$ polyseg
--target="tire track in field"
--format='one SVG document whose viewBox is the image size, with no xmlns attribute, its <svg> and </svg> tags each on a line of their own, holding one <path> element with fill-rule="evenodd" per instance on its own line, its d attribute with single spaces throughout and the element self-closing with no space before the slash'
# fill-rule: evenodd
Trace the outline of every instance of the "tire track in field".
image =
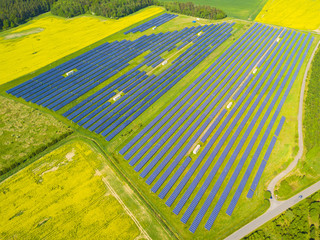
<svg viewBox="0 0 320 240">
<path fill-rule="evenodd" d="M 124 203 L 122 200 L 109 183 L 106 178 L 102 178 L 102 180 L 111 192 L 112 194 L 117 200 L 124 209 L 126 212 L 132 219 L 135 223 L 139 229 L 142 236 L 143 237 L 149 240 L 153 240 L 151 238 L 141 225 L 134 215 Z M 100 171 L 98 170 L 96 170 L 97 175 L 101 176 L 102 175 Z M 138 240 L 139 238 L 141 236 L 138 236 Z"/>
</svg>

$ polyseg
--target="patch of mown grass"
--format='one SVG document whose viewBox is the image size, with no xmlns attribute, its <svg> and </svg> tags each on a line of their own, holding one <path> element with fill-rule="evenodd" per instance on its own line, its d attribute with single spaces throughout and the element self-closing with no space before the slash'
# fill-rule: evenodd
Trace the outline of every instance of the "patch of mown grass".
<svg viewBox="0 0 320 240">
<path fill-rule="evenodd" d="M 1 107 L 0 110 L 0 135 L 2 140 L 0 142 L 0 176 L 31 158 L 45 149 L 69 135 L 74 131 L 71 128 L 57 120 L 53 117 L 40 111 L 9 99 L 0 96 Z"/>
</svg>

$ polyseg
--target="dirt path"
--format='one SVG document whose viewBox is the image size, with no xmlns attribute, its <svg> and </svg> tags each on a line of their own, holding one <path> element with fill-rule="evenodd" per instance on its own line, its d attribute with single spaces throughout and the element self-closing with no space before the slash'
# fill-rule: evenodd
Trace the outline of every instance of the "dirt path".
<svg viewBox="0 0 320 240">
<path fill-rule="evenodd" d="M 299 107 L 298 118 L 298 132 L 299 138 L 298 142 L 299 146 L 299 150 L 297 154 L 294 159 L 287 168 L 275 177 L 269 184 L 267 188 L 271 193 L 273 198 L 269 200 L 271 204 L 270 209 L 271 209 L 276 206 L 278 201 L 275 197 L 274 193 L 274 189 L 277 183 L 296 167 L 303 154 L 303 147 L 304 149 L 303 142 L 303 105 L 305 86 L 306 79 L 312 62 L 312 60 L 320 44 L 320 41 L 319 41 L 310 58 L 305 72 L 301 88 L 300 95 Z"/>
<path fill-rule="evenodd" d="M 106 178 L 102 178 L 103 181 L 108 188 L 111 192 L 112 194 L 117 200 L 127 213 L 132 219 L 136 224 L 139 229 L 141 234 L 138 238 L 145 238 L 149 240 L 152 240 L 148 234 L 141 225 L 134 215 L 124 203 L 122 200 L 109 183 Z M 102 175 L 100 171 L 96 169 L 97 175 L 101 176 Z"/>
</svg>

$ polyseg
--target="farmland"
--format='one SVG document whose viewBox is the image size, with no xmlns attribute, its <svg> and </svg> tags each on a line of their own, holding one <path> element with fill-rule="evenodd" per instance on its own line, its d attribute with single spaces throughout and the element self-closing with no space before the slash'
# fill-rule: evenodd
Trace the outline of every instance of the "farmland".
<svg viewBox="0 0 320 240">
<path fill-rule="evenodd" d="M 121 199 L 119 203 L 119 196 L 129 195 L 125 192 L 118 193 L 124 186 L 118 187 L 116 192 L 114 189 L 117 178 L 109 167 L 105 165 L 103 156 L 95 151 L 86 143 L 82 141 L 73 141 L 62 146 L 51 152 L 5 181 L 0 184 L 0 193 L 1 197 L 0 208 L 1 217 L 0 232 L 1 238 L 8 239 L 13 237 L 26 239 L 43 238 L 63 238 L 68 237 L 80 239 L 87 238 L 110 238 L 133 239 L 138 236 L 146 237 L 146 233 L 141 231 L 131 217 L 121 204 L 126 204 Z M 139 209 L 144 211 L 144 220 L 140 223 L 145 226 L 144 221 L 149 223 L 153 221 L 145 210 Z M 157 231 L 158 225 L 153 222 L 153 230 Z M 132 202 L 135 197 L 134 193 L 130 193 Z M 163 234 L 161 239 L 166 239 L 167 235 Z M 139 218 L 139 214 L 134 213 Z M 104 182 L 108 183 L 107 187 Z M 28 196 L 27 200 L 24 196 Z"/>
<path fill-rule="evenodd" d="M 320 4 L 318 1 L 308 0 L 268 0 L 268 1 L 256 18 L 255 21 L 287 27 L 304 30 L 319 30 L 320 26 L 320 16 L 319 14 Z"/>
<path fill-rule="evenodd" d="M 0 59 L 0 84 L 2 84 L 32 72 L 68 55 L 75 52 L 100 40 L 145 19 L 149 18 L 163 11 L 161 7 L 149 7 L 134 14 L 118 20 L 107 20 L 103 18 L 87 16 L 83 16 L 71 19 L 66 19 L 53 16 L 48 13 L 42 15 L 29 22 L 29 23 L 8 31 L 2 32 L 0 36 L 0 50 L 1 54 Z"/>
<path fill-rule="evenodd" d="M 298 97 L 304 72 L 311 54 L 319 39 L 317 35 L 285 28 L 238 20 L 211 21 L 169 13 L 165 13 L 131 26 L 105 38 L 101 41 L 41 69 L 29 76 L 25 76 L 2 86 L 2 95 L 54 116 L 75 131 L 73 138 L 86 139 L 86 143 L 73 141 L 50 153 L 47 162 L 52 162 L 58 174 L 66 159 L 56 165 L 55 156 L 64 156 L 73 151 L 75 145 L 84 154 L 91 152 L 85 163 L 94 165 L 86 170 L 96 170 L 94 178 L 85 171 L 86 179 L 97 179 L 90 186 L 110 183 L 139 221 L 151 238 L 162 239 L 173 238 L 222 239 L 262 213 L 269 207 L 269 194 L 265 190 L 270 180 L 288 165 L 297 151 L 297 127 Z M 66 172 L 82 172 L 84 165 L 72 165 Z M 104 158 L 95 156 L 88 145 L 97 147 Z M 128 238 L 135 238 L 138 234 L 135 227 L 130 227 Z M 133 189 L 134 197 L 128 196 L 126 189 Z M 47 217 L 41 226 L 45 226 L 53 218 Z M 144 210 L 150 214 L 150 219 L 144 219 Z M 14 218 L 22 216 L 21 211 L 13 214 Z M 20 174 L 23 170 L 2 184 L 9 182 Z M 73 202 L 69 208 L 77 207 L 79 202 Z M 42 163 L 40 158 L 32 166 Z M 55 174 L 46 169 L 44 174 Z M 83 224 L 74 219 L 75 224 Z M 121 230 L 111 234 L 121 234 Z"/>
<path fill-rule="evenodd" d="M 96 235 L 98 237 L 110 236 L 119 237 L 119 234 L 126 238 L 133 238 L 139 235 L 139 231 L 130 217 L 126 215 L 122 207 L 112 195 L 105 189 L 104 185 L 99 176 L 95 176 L 94 168 L 96 168 L 98 163 L 92 161 L 88 162 L 86 158 L 94 159 L 96 157 L 99 159 L 102 156 L 92 156 L 95 154 L 85 145 L 83 147 L 80 142 L 71 146 L 67 144 L 60 148 L 45 156 L 38 161 L 1 184 L 1 198 L 6 200 L 1 201 L 1 219 L 0 230 L 2 238 L 10 238 L 14 236 L 20 238 L 26 237 L 30 239 L 37 237 L 47 237 L 54 236 L 58 238 L 63 238 L 63 236 L 73 236 L 78 238 L 82 238 Z M 22 196 L 28 195 L 28 201 Z M 117 229 L 122 228 L 123 232 Z M 81 175 L 77 174 L 81 171 Z"/>
<path fill-rule="evenodd" d="M 190 1 L 195 4 L 203 5 L 207 5 L 215 7 L 224 11 L 229 17 L 233 17 L 246 20 L 251 20 L 255 19 L 255 18 L 263 7 L 267 0 L 248 0 L 244 1 L 232 0 L 198 0 L 196 1 Z M 179 0 L 177 1 L 184 2 L 191 2 L 189 1 L 191 0 Z M 169 0 L 161 0 L 164 1 L 171 1 Z"/>
</svg>

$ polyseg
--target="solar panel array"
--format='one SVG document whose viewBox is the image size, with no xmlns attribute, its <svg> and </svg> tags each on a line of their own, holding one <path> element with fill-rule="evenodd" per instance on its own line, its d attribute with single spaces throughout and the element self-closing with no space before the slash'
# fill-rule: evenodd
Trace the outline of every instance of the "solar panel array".
<svg viewBox="0 0 320 240">
<path fill-rule="evenodd" d="M 274 135 L 269 145 L 265 154 L 262 162 L 261 162 L 258 170 L 251 185 L 250 189 L 247 195 L 248 198 L 252 198 L 257 186 L 259 182 L 263 172 L 265 168 L 275 144 L 277 139 L 279 135 L 283 125 L 285 121 L 285 117 L 283 116 L 282 116 L 279 122 Z"/>
<path fill-rule="evenodd" d="M 104 83 L 103 87 L 63 113 L 64 116 L 81 126 L 105 137 L 107 141 L 111 140 L 191 71 L 227 39 L 231 36 L 232 26 L 235 24 L 223 23 L 187 28 L 177 31 L 142 36 L 136 40 L 132 41 L 124 40 L 120 42 L 106 43 L 79 56 L 8 91 L 14 95 L 56 111 L 60 109 L 97 86 Z M 167 63 L 171 66 L 157 76 L 153 74 L 149 74 L 139 69 L 146 66 L 156 67 L 166 60 L 160 57 L 185 43 L 189 44 L 174 63 Z M 129 62 L 147 51 L 151 52 L 144 56 L 144 61 L 124 73 L 126 67 L 130 66 Z M 113 81 L 107 84 L 103 82 L 121 71 L 123 74 Z M 65 73 L 70 73 L 71 70 L 72 74 L 66 76 Z M 198 35 L 199 31 L 203 34 Z"/>
<path fill-rule="evenodd" d="M 151 187 L 151 191 L 158 194 L 161 199 L 165 199 L 165 204 L 170 207 L 174 205 L 173 212 L 177 215 L 181 214 L 181 222 L 188 223 L 191 219 L 189 231 L 195 232 L 202 220 L 206 219 L 205 228 L 210 230 L 227 199 L 232 199 L 227 212 L 230 216 L 251 174 L 258 166 L 257 161 L 266 144 L 271 142 L 263 160 L 250 189 L 249 196 L 253 195 L 262 173 L 284 121 L 281 118 L 273 140 L 268 135 L 273 131 L 275 122 L 310 47 L 313 37 L 290 30 L 278 28 L 256 23 L 249 29 L 206 69 L 194 82 L 127 144 L 119 151 L 129 163 Z M 192 154 L 193 149 L 200 143 L 201 147 L 197 154 Z M 179 56 L 174 62 L 183 61 L 185 53 Z M 226 106 L 230 101 L 234 101 L 233 107 L 227 110 Z M 244 168 L 246 161 L 251 161 L 247 169 Z M 243 176 L 240 182 L 239 175 Z M 254 156 L 250 159 L 252 151 Z M 253 74 L 254 69 L 258 70 Z"/>
<path fill-rule="evenodd" d="M 125 32 L 124 34 L 140 32 L 146 31 L 146 30 L 151 28 L 154 27 L 158 27 L 174 18 L 175 18 L 179 15 L 173 14 L 163 13 L 165 14 L 163 14 L 136 27 Z"/>
<path fill-rule="evenodd" d="M 145 56 L 145 61 L 140 64 L 107 86 L 67 111 L 63 115 L 80 125 L 105 137 L 108 141 L 112 139 L 122 130 L 132 122 L 170 89 L 210 54 L 226 39 L 230 36 L 230 32 L 233 24 L 224 24 L 218 25 L 202 26 L 195 28 L 186 28 L 180 31 L 176 31 L 163 34 L 158 34 L 148 42 L 145 50 L 151 50 L 151 53 Z M 194 34 L 200 31 L 205 33 L 195 39 L 199 40 L 183 53 L 186 53 L 180 61 L 173 64 L 158 76 L 153 75 L 149 76 L 144 72 L 137 70 L 145 64 L 154 66 L 164 61 L 159 55 L 170 48 L 175 47 L 177 43 Z M 115 89 L 126 94 L 113 104 L 109 103 L 110 95 L 101 98 L 101 94 L 105 92 L 112 93 Z M 206 42 L 210 41 L 211 46 Z M 126 83 L 130 84 L 127 87 Z"/>
</svg>

